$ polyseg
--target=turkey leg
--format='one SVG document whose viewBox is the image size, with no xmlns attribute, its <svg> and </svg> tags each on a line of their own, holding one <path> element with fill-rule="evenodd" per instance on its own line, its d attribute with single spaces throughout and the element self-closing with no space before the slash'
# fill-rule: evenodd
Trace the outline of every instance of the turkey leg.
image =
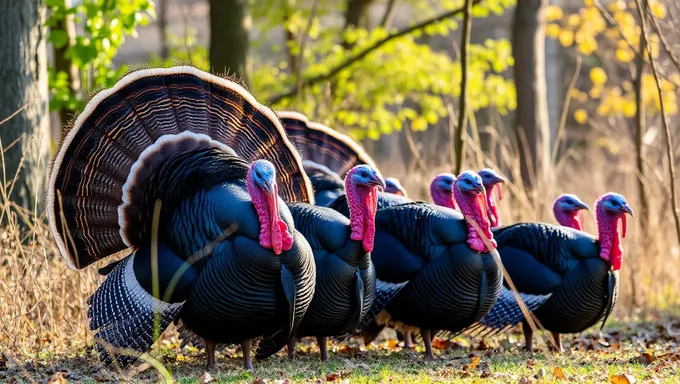
<svg viewBox="0 0 680 384">
<path fill-rule="evenodd" d="M 320 356 L 322 361 L 326 361 L 328 357 L 327 350 L 327 345 L 326 340 L 328 339 L 324 336 L 317 336 L 317 341 L 319 346 L 320 352 Z"/>
<path fill-rule="evenodd" d="M 560 333 L 552 332 L 553 339 L 554 339 L 557 350 L 557 352 L 562 353 L 564 352 L 563 346 Z"/>
<path fill-rule="evenodd" d="M 404 332 L 403 334 L 404 344 L 404 348 L 412 348 L 412 342 L 411 333 L 409 332 Z"/>
<path fill-rule="evenodd" d="M 244 369 L 249 371 L 253 371 L 253 367 L 251 357 L 251 346 L 252 340 L 250 339 L 241 343 L 241 348 L 243 353 L 244 365 Z"/>
<path fill-rule="evenodd" d="M 206 372 L 207 371 L 215 371 L 216 364 L 215 363 L 215 358 L 216 342 L 205 340 L 205 348 L 207 356 Z"/>
<path fill-rule="evenodd" d="M 523 334 L 524 332 L 526 350 L 530 353 L 533 354 L 533 330 L 527 322 L 523 322 L 522 324 Z"/>
<path fill-rule="evenodd" d="M 294 359 L 295 355 L 295 351 L 296 339 L 295 337 L 291 337 L 287 344 L 287 354 L 289 359 Z"/>
<path fill-rule="evenodd" d="M 431 330 L 427 329 L 421 329 L 420 331 L 425 345 L 426 353 L 426 358 L 429 359 L 434 359 L 435 357 L 433 353 L 432 344 L 432 339 Z"/>
</svg>

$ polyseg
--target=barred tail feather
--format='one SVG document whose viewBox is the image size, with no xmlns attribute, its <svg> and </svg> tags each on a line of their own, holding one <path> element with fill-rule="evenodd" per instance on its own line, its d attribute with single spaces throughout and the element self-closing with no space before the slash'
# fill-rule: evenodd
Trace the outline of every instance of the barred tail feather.
<svg viewBox="0 0 680 384">
<path fill-rule="evenodd" d="M 118 264 L 109 274 L 104 282 L 88 300 L 88 317 L 90 321 L 89 328 L 96 332 L 97 349 L 103 364 L 109 365 L 115 362 L 122 368 L 134 362 L 140 355 L 148 350 L 160 335 L 177 317 L 184 303 L 166 303 L 155 298 L 144 290 L 135 277 L 133 266 L 134 255 L 131 255 Z"/>
<path fill-rule="evenodd" d="M 311 184 L 303 170 L 302 161 L 273 111 L 263 106 L 240 85 L 189 66 L 179 66 L 170 68 L 140 70 L 127 74 L 110 89 L 100 92 L 90 100 L 63 140 L 52 166 L 47 194 L 48 215 L 50 226 L 61 254 L 72 269 L 80 269 L 100 259 L 138 245 L 146 239 L 139 229 L 150 216 L 138 203 L 144 199 L 147 183 L 170 156 L 180 152 L 211 148 L 234 154 L 248 162 L 260 159 L 270 160 L 276 167 L 280 196 L 287 201 L 313 202 Z"/>
<path fill-rule="evenodd" d="M 296 112 L 286 111 L 278 111 L 277 115 L 281 120 L 289 138 L 301 153 L 304 161 L 315 163 L 317 167 L 324 167 L 342 178 L 354 165 L 367 164 L 377 169 L 374 161 L 363 149 L 359 144 L 347 136 L 319 123 L 312 122 L 304 115 Z M 306 168 L 313 165 L 306 164 Z"/>
<path fill-rule="evenodd" d="M 389 303 L 408 283 L 408 281 L 399 283 L 391 283 L 376 279 L 376 283 L 375 298 L 372 305 L 367 313 L 361 321 L 359 325 L 359 330 L 358 335 L 364 339 L 364 343 L 367 344 L 374 340 L 384 327 L 384 325 L 380 324 L 376 321 L 376 317 L 386 308 Z"/>
</svg>

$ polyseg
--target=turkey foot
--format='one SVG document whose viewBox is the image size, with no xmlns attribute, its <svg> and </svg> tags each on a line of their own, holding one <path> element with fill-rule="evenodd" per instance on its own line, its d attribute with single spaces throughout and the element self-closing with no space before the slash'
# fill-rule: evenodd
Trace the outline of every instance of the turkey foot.
<svg viewBox="0 0 680 384">
<path fill-rule="evenodd" d="M 522 325 L 523 332 L 525 339 L 525 347 L 527 351 L 531 354 L 533 354 L 533 330 L 529 325 L 527 322 L 523 322 Z"/>
<path fill-rule="evenodd" d="M 295 337 L 291 337 L 287 344 L 287 355 L 290 360 L 294 359 L 296 354 L 295 353 L 296 338 Z"/>
<path fill-rule="evenodd" d="M 432 347 L 432 337 L 431 330 L 421 329 L 421 335 L 423 339 L 425 345 L 426 353 L 426 359 L 430 359 L 431 360 L 435 358 Z"/>
<path fill-rule="evenodd" d="M 554 346 L 553 348 L 556 352 L 560 353 L 564 353 L 564 350 L 561 338 L 561 334 L 560 333 L 552 332 L 551 331 L 553 339 L 555 343 L 556 349 Z"/>
<path fill-rule="evenodd" d="M 411 333 L 409 332 L 404 332 L 403 336 L 404 342 L 404 348 L 406 348 L 410 349 L 413 347 L 412 342 Z"/>
<path fill-rule="evenodd" d="M 205 348 L 207 356 L 207 358 L 206 371 L 210 372 L 214 372 L 216 368 L 215 358 L 216 342 L 205 340 Z"/>
<path fill-rule="evenodd" d="M 317 341 L 319 346 L 320 352 L 320 357 L 322 361 L 326 361 L 328 357 L 327 348 L 326 337 L 324 336 L 317 336 Z"/>
<path fill-rule="evenodd" d="M 252 340 L 250 339 L 241 343 L 241 348 L 243 352 L 244 365 L 244 369 L 250 371 L 254 371 L 251 358 L 251 346 Z"/>
</svg>

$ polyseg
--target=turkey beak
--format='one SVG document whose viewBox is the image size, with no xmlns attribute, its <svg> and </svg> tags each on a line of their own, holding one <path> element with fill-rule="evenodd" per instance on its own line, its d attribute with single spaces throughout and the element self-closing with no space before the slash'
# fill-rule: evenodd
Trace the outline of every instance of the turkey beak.
<svg viewBox="0 0 680 384">
<path fill-rule="evenodd" d="M 582 202 L 576 202 L 576 207 L 580 210 L 585 210 L 590 211 L 590 209 L 588 205 Z"/>
<path fill-rule="evenodd" d="M 627 213 L 632 217 L 634 217 L 633 211 L 631 207 L 627 204 L 623 204 L 621 208 L 619 209 L 623 212 Z"/>
<path fill-rule="evenodd" d="M 264 189 L 268 192 L 271 197 L 272 194 L 273 196 L 275 192 L 274 188 L 274 185 L 267 180 L 264 180 L 263 184 Z"/>
<path fill-rule="evenodd" d="M 371 179 L 367 184 L 369 186 L 373 187 L 377 187 L 381 190 L 384 191 L 386 187 L 385 181 L 384 180 L 380 174 L 374 173 Z"/>
<path fill-rule="evenodd" d="M 492 182 L 493 184 L 504 183 L 506 182 L 506 179 L 499 175 L 495 174 L 491 175 L 493 176 Z"/>
</svg>

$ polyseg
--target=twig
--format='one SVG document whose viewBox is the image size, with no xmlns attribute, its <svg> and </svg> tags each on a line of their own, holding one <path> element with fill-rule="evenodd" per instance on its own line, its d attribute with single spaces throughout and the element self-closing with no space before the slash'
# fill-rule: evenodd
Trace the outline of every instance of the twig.
<svg viewBox="0 0 680 384">
<path fill-rule="evenodd" d="M 412 136 L 410 128 L 408 124 L 404 124 L 404 130 L 408 145 L 413 155 L 417 165 L 421 172 L 427 172 L 427 167 L 418 150 L 414 140 Z"/>
<path fill-rule="evenodd" d="M 28 102 L 21 107 L 9 116 L 4 119 L 0 121 L 0 126 L 14 117 L 27 107 L 29 104 Z"/>
<path fill-rule="evenodd" d="M 553 146 L 551 160 L 551 164 L 555 164 L 561 140 L 565 130 L 567 116 L 570 103 L 571 99 L 571 92 L 575 87 L 581 71 L 582 60 L 579 54 L 576 59 L 576 64 L 574 73 L 568 87 L 565 98 L 561 114 L 560 123 L 557 130 L 556 135 L 555 142 Z"/>
<path fill-rule="evenodd" d="M 670 45 L 661 31 L 655 16 L 650 11 L 649 7 L 647 7 L 647 12 L 652 22 L 655 31 L 659 37 L 662 44 L 664 48 L 667 52 L 671 60 L 674 64 L 680 71 L 680 59 L 676 56 L 674 51 L 670 47 Z"/>
<path fill-rule="evenodd" d="M 296 86 L 296 92 L 299 98 L 301 97 L 303 84 L 303 80 L 302 76 L 304 55 L 305 47 L 314 19 L 316 13 L 318 2 L 317 0 L 314 0 L 311 9 L 309 18 L 305 29 L 303 33 L 300 38 L 300 43 L 298 56 L 296 60 L 299 65 L 298 66 L 296 75 L 297 79 Z"/>
<path fill-rule="evenodd" d="M 633 84 L 635 95 L 636 108 L 635 125 L 635 149 L 637 174 L 638 200 L 640 204 L 640 216 L 639 220 L 643 234 L 643 238 L 646 238 L 648 234 L 648 205 L 644 175 L 644 158 L 643 153 L 644 147 L 643 140 L 646 129 L 646 115 L 643 103 L 642 88 L 642 80 L 644 72 L 645 61 L 642 56 L 638 56 L 636 60 L 636 76 L 633 80 Z M 639 51 L 643 53 L 645 45 L 644 33 L 641 29 L 639 41 Z"/>
<path fill-rule="evenodd" d="M 390 26 L 394 15 L 396 10 L 396 6 L 397 0 L 389 0 L 385 10 L 385 12 L 382 18 L 380 25 L 383 29 L 388 29 Z"/>
<path fill-rule="evenodd" d="M 652 56 L 651 49 L 649 45 L 648 32 L 646 19 L 641 0 L 636 0 L 637 7 L 641 22 L 642 34 L 651 65 L 652 72 L 654 76 L 660 103 L 660 110 L 663 124 L 666 135 L 667 153 L 669 164 L 670 181 L 672 212 L 675 221 L 677 240 L 680 245 L 680 215 L 678 211 L 677 205 L 675 181 L 675 160 L 673 155 L 670 129 L 666 112 L 661 82 L 658 75 L 655 61 Z M 650 17 L 655 17 L 650 14 Z"/>
<path fill-rule="evenodd" d="M 333 77 L 344 69 L 361 60 L 369 54 L 392 40 L 402 37 L 423 29 L 432 24 L 439 22 L 457 15 L 464 11 L 462 7 L 458 9 L 449 11 L 409 27 L 402 29 L 383 38 L 363 49 L 353 56 L 334 67 L 327 72 L 301 81 L 303 87 L 307 87 L 329 79 Z M 274 96 L 267 100 L 267 104 L 274 104 L 282 100 L 296 95 L 298 91 L 297 87 Z M 473 0 L 472 4 L 478 4 L 483 0 Z"/>
<path fill-rule="evenodd" d="M 459 175 L 462 170 L 465 157 L 465 152 L 464 139 L 466 132 L 468 116 L 467 104 L 468 92 L 469 47 L 470 43 L 471 23 L 471 16 L 472 0 L 465 0 L 465 6 L 463 18 L 463 24 L 461 40 L 461 88 L 459 100 L 459 112 L 457 129 L 457 133 L 454 138 L 455 142 L 456 161 L 455 166 L 455 173 Z"/>
</svg>

